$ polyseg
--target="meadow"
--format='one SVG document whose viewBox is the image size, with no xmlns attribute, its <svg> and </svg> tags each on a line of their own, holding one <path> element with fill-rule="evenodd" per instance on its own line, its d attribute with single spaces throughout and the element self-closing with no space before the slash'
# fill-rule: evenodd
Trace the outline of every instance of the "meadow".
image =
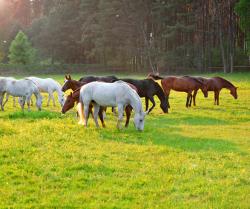
<svg viewBox="0 0 250 209">
<path fill-rule="evenodd" d="M 26 111 L 22 113 L 20 107 L 13 108 L 11 98 L 4 111 L 0 113 L 0 208 L 137 208 L 226 208 L 250 208 L 250 73 L 236 73 L 223 76 L 239 87 L 237 101 L 232 97 L 226 89 L 222 90 L 220 97 L 220 106 L 215 106 L 213 100 L 213 93 L 209 91 L 209 97 L 205 99 L 199 90 L 197 97 L 197 107 L 185 108 L 186 94 L 172 91 L 169 99 L 171 107 L 169 114 L 163 114 L 159 106 L 158 99 L 156 107 L 146 118 L 144 132 L 135 131 L 132 118 L 128 129 L 116 130 L 116 118 L 108 108 L 105 128 L 96 129 L 91 117 L 88 129 L 78 125 L 75 110 L 70 111 L 64 115 L 60 114 L 61 109 L 58 102 L 56 107 L 47 107 L 44 96 L 43 110 L 39 113 L 34 106 L 30 112 Z M 63 83 L 64 75 L 50 75 L 61 83 Z M 80 74 L 74 77 L 79 78 Z"/>
</svg>

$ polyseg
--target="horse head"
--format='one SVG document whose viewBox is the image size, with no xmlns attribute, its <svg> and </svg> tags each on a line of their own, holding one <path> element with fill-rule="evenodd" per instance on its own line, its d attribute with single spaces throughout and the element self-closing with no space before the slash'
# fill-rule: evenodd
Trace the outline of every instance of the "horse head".
<svg viewBox="0 0 250 209">
<path fill-rule="evenodd" d="M 163 100 L 165 101 L 161 103 L 160 106 L 164 113 L 168 113 L 168 105 L 167 100 Z"/>
<path fill-rule="evenodd" d="M 67 97 L 65 102 L 64 103 L 63 107 L 62 108 L 62 113 L 64 114 L 70 109 L 74 107 L 75 99 L 73 98 L 72 91 L 71 94 Z"/>
<path fill-rule="evenodd" d="M 139 131 L 143 131 L 144 127 L 145 116 L 147 115 L 149 111 L 144 112 L 141 110 L 140 112 L 136 113 L 135 112 L 134 118 L 134 122 L 135 128 Z"/>
<path fill-rule="evenodd" d="M 238 97 L 237 92 L 237 88 L 239 87 L 233 87 L 230 89 L 230 93 L 236 100 Z"/>
<path fill-rule="evenodd" d="M 41 94 L 39 94 L 41 93 L 37 94 L 36 103 L 36 105 L 39 111 L 41 111 L 42 102 L 43 98 Z"/>
</svg>

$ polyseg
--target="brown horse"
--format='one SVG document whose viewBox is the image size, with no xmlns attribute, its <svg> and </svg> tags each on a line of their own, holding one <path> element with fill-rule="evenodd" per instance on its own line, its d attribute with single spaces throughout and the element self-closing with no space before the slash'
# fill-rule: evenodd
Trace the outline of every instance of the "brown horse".
<svg viewBox="0 0 250 209">
<path fill-rule="evenodd" d="M 161 81 L 162 87 L 167 98 L 169 97 L 170 91 L 171 89 L 177 91 L 182 92 L 186 92 L 187 94 L 186 107 L 190 107 L 192 102 L 192 96 L 193 98 L 192 92 L 194 92 L 194 97 L 196 96 L 198 89 L 199 91 L 200 88 L 204 95 L 204 97 L 207 97 L 208 95 L 207 90 L 207 86 L 203 82 L 198 79 L 188 76 L 183 76 L 179 77 L 173 76 L 169 76 L 164 78 L 160 76 L 152 74 L 150 74 L 147 76 L 156 80 L 161 79 Z M 195 106 L 195 102 L 194 100 L 194 104 Z"/>
<path fill-rule="evenodd" d="M 230 94 L 236 99 L 238 98 L 237 91 L 237 87 L 235 87 L 232 83 L 225 79 L 221 77 L 214 77 L 210 78 L 196 77 L 196 78 L 205 83 L 206 83 L 208 91 L 214 91 L 214 103 L 215 105 L 219 105 L 219 94 L 222 88 L 226 88 L 226 89 L 230 90 Z"/>
</svg>

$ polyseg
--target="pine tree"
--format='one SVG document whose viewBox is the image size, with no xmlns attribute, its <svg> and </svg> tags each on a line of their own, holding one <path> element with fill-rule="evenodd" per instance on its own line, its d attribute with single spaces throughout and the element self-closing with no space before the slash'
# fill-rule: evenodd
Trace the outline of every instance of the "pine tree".
<svg viewBox="0 0 250 209">
<path fill-rule="evenodd" d="M 15 38 L 11 43 L 9 50 L 9 55 L 8 55 L 10 64 L 11 63 L 18 64 L 30 64 L 34 59 L 35 51 L 33 47 L 32 49 L 31 43 L 28 41 L 28 37 L 21 31 L 19 31 Z"/>
</svg>

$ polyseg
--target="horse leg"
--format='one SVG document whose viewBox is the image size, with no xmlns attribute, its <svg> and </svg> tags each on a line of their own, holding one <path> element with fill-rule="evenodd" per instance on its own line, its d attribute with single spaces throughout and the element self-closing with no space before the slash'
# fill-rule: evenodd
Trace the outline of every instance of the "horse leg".
<svg viewBox="0 0 250 209">
<path fill-rule="evenodd" d="M 33 106 L 33 100 L 31 95 L 30 99 L 31 103 L 31 106 Z"/>
<path fill-rule="evenodd" d="M 0 96 L 0 98 L 1 110 L 4 111 L 4 107 L 3 102 L 4 94 L 6 93 L 1 93 Z"/>
<path fill-rule="evenodd" d="M 166 91 L 163 87 L 164 94 L 165 92 L 167 103 L 169 109 L 170 107 L 169 101 L 170 89 L 168 91 L 166 88 Z"/>
<path fill-rule="evenodd" d="M 103 119 L 107 118 L 106 117 L 106 115 L 107 107 L 101 107 L 100 110 L 102 111 L 102 115 L 101 113 Z M 100 118 L 100 114 L 99 117 L 101 121 L 102 119 Z"/>
<path fill-rule="evenodd" d="M 169 99 L 169 95 L 170 94 L 166 95 L 166 97 L 168 108 L 170 108 Z"/>
<path fill-rule="evenodd" d="M 193 97 L 193 105 L 196 106 L 196 100 L 197 90 L 194 90 Z"/>
<path fill-rule="evenodd" d="M 77 123 L 81 125 L 84 124 L 85 119 L 84 121 L 84 119 L 83 106 L 81 102 L 80 101 L 77 105 L 77 109 L 79 117 L 79 122 Z"/>
<path fill-rule="evenodd" d="M 47 106 L 49 106 L 50 101 L 51 97 L 51 93 L 49 91 L 48 95 L 49 93 L 48 97 Z"/>
<path fill-rule="evenodd" d="M 114 107 L 112 107 L 112 112 L 115 116 L 116 114 L 116 108 Z"/>
<path fill-rule="evenodd" d="M 125 127 L 127 128 L 129 124 L 130 116 L 131 116 L 132 108 L 130 105 L 127 105 L 125 109 L 126 115 L 126 120 Z"/>
<path fill-rule="evenodd" d="M 155 102 L 153 96 L 152 97 L 148 97 L 151 102 L 152 102 L 152 106 L 149 110 L 148 113 L 150 113 L 155 106 Z"/>
<path fill-rule="evenodd" d="M 189 103 L 191 102 L 189 102 L 192 97 L 192 92 L 188 92 L 187 96 L 186 105 L 187 109 L 189 107 Z"/>
<path fill-rule="evenodd" d="M 50 97 L 52 100 L 54 108 L 56 106 L 55 101 L 55 99 L 52 91 L 47 92 L 49 93 L 49 97 L 47 106 L 49 106 Z"/>
<path fill-rule="evenodd" d="M 187 109 L 188 108 L 189 98 L 189 92 L 187 95 L 186 104 Z"/>
<path fill-rule="evenodd" d="M 216 91 L 214 91 L 214 105 L 216 105 Z"/>
<path fill-rule="evenodd" d="M 28 111 L 30 111 L 30 97 L 26 97 L 27 107 L 28 105 Z"/>
<path fill-rule="evenodd" d="M 94 106 L 94 120 L 97 128 L 99 128 L 98 119 L 98 115 L 100 108 L 100 106 L 99 105 L 95 103 Z"/>
<path fill-rule="evenodd" d="M 217 105 L 219 105 L 219 95 L 220 91 L 218 91 L 217 96 Z"/>
<path fill-rule="evenodd" d="M 148 110 L 148 106 L 149 100 L 146 96 L 145 98 L 145 102 L 146 112 Z"/>
<path fill-rule="evenodd" d="M 89 103 L 85 104 L 84 105 L 84 109 L 85 121 L 84 126 L 87 127 L 87 124 L 89 116 Z"/>
<path fill-rule="evenodd" d="M 105 128 L 106 127 L 104 121 L 104 115 L 106 107 L 100 107 L 98 114 L 100 119 L 102 123 L 102 127 Z"/>
<path fill-rule="evenodd" d="M 4 107 L 7 102 L 9 98 L 9 94 L 7 92 L 6 97 L 6 98 L 3 104 Z"/>
<path fill-rule="evenodd" d="M 53 103 L 54 108 L 56 106 L 55 101 L 55 99 L 52 91 L 51 95 Z"/>
<path fill-rule="evenodd" d="M 90 113 L 91 115 L 94 120 L 93 108 L 93 104 L 91 102 L 89 106 L 89 111 L 88 116 L 88 118 Z"/>
<path fill-rule="evenodd" d="M 121 124 L 123 117 L 123 112 L 124 108 L 122 104 L 118 104 L 118 117 L 117 128 L 119 129 L 123 128 L 121 126 Z"/>
<path fill-rule="evenodd" d="M 189 107 L 191 107 L 192 101 L 192 97 L 193 99 L 192 94 L 191 92 L 189 100 Z"/>
</svg>

